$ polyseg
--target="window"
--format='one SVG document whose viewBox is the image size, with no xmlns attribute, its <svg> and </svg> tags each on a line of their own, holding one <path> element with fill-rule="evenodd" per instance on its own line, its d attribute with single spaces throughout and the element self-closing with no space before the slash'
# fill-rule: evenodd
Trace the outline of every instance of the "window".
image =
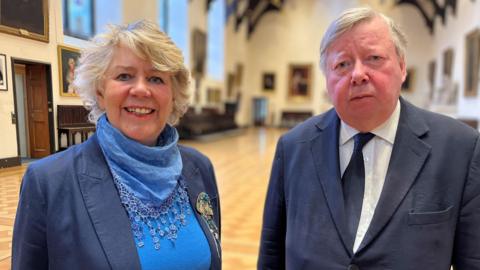
<svg viewBox="0 0 480 270">
<path fill-rule="evenodd" d="M 107 24 L 122 24 L 122 14 L 123 0 L 117 0 L 113 6 L 111 1 L 103 0 L 63 0 L 63 16 L 64 34 L 68 36 L 86 40 L 89 39 L 99 32 L 105 32 Z"/>
<path fill-rule="evenodd" d="M 188 38 L 188 0 L 158 0 L 157 4 L 159 17 L 158 22 L 159 26 L 171 37 L 174 42 L 182 51 L 185 60 L 185 64 L 188 65 L 189 61 Z"/>
<path fill-rule="evenodd" d="M 207 46 L 207 73 L 209 77 L 215 80 L 224 80 L 224 41 L 225 7 L 225 0 L 215 0 L 211 3 L 208 15 L 208 23 Z"/>
<path fill-rule="evenodd" d="M 69 36 L 76 37 L 82 39 L 87 39 L 93 36 L 94 32 L 94 25 L 93 21 L 94 11 L 94 5 L 93 0 L 63 0 L 63 11 L 64 15 L 63 19 L 64 25 L 64 33 Z"/>
</svg>

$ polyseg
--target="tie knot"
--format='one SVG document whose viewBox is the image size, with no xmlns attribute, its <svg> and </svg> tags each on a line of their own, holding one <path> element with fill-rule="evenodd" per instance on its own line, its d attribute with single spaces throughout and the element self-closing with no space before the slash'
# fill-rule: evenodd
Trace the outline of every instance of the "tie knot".
<svg viewBox="0 0 480 270">
<path fill-rule="evenodd" d="M 371 133 L 359 133 L 354 136 L 354 151 L 360 151 L 363 149 L 364 145 L 368 143 L 375 135 Z"/>
</svg>

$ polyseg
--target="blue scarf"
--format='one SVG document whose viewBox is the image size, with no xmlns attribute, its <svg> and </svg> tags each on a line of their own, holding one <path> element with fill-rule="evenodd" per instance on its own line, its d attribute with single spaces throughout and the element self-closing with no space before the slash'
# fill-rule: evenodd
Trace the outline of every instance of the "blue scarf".
<svg viewBox="0 0 480 270">
<path fill-rule="evenodd" d="M 177 144 L 179 136 L 175 128 L 167 124 L 160 135 L 156 146 L 152 147 L 144 145 L 127 137 L 109 123 L 105 114 L 98 119 L 96 131 L 99 143 L 112 173 L 118 175 L 118 180 L 136 197 L 145 203 L 150 203 L 154 205 L 159 205 L 171 195 L 177 185 L 183 166 L 179 150 Z"/>
</svg>

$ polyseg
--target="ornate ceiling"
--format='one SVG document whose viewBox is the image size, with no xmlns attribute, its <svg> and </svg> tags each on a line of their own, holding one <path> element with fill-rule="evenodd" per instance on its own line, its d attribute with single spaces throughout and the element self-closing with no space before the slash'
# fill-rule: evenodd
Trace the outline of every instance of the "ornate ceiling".
<svg viewBox="0 0 480 270">
<path fill-rule="evenodd" d="M 456 15 L 457 7 L 457 0 L 404 0 L 396 0 L 395 5 L 412 5 L 417 8 L 420 13 L 424 19 L 426 25 L 429 29 L 432 34 L 434 29 L 435 20 L 437 16 L 441 18 L 442 25 L 446 25 L 447 9 L 450 7 L 454 16 Z M 472 2 L 475 0 L 471 0 Z M 467 1 L 463 0 L 461 1 Z"/>
<path fill-rule="evenodd" d="M 227 19 L 233 17 L 236 32 L 242 23 L 247 23 L 247 39 L 251 36 L 259 22 L 267 12 L 277 12 L 281 11 L 286 0 L 227 0 Z M 442 24 L 445 25 L 447 21 L 447 10 L 449 7 L 452 11 L 452 13 L 455 17 L 457 10 L 457 0 L 394 0 L 396 6 L 405 5 L 411 5 L 417 9 L 424 19 L 426 27 L 433 33 L 437 15 L 441 20 Z M 207 10 L 211 3 L 216 0 L 207 0 L 206 4 Z M 473 2 L 476 0 L 469 0 Z"/>
<path fill-rule="evenodd" d="M 235 29 L 237 32 L 243 22 L 247 23 L 247 38 L 249 38 L 254 31 L 259 22 L 266 13 L 271 12 L 278 12 L 283 8 L 285 0 L 231 0 L 227 2 L 227 20 L 231 15 L 235 21 Z M 210 2 L 215 0 L 207 0 Z"/>
</svg>

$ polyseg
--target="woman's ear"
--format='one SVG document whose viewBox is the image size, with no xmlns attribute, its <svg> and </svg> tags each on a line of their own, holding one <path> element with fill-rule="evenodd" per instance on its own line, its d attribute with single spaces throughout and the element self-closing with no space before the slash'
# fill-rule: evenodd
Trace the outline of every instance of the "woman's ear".
<svg viewBox="0 0 480 270">
<path fill-rule="evenodd" d="M 99 109 L 105 110 L 105 102 L 103 93 L 102 89 L 97 89 L 96 92 L 97 101 L 98 105 L 101 108 Z"/>
</svg>

